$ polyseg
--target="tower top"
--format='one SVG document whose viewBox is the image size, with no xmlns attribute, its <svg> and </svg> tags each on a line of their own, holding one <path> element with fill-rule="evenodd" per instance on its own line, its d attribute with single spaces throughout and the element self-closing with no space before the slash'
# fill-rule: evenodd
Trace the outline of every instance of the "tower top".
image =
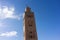
<svg viewBox="0 0 60 40">
<path fill-rule="evenodd" d="M 31 12 L 31 8 L 28 6 L 25 8 L 25 12 Z"/>
</svg>

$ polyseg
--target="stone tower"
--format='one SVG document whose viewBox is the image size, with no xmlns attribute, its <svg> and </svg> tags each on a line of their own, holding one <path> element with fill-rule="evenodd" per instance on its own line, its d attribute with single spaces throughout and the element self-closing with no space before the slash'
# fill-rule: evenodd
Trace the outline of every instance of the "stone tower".
<svg viewBox="0 0 60 40">
<path fill-rule="evenodd" d="M 24 15 L 24 20 L 23 18 L 24 22 L 24 28 L 23 26 L 24 34 L 24 40 L 38 40 L 37 37 L 36 27 L 34 15 L 34 12 L 31 11 L 31 8 L 27 7 L 26 7 Z"/>
</svg>

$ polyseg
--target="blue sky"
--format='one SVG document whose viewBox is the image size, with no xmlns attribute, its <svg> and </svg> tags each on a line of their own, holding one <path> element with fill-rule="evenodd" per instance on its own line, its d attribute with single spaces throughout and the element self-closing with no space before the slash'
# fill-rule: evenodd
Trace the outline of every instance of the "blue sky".
<svg viewBox="0 0 60 40">
<path fill-rule="evenodd" d="M 36 21 L 35 19 L 36 23 L 36 27 L 38 36 L 38 40 L 60 40 L 60 0 L 0 0 L 0 40 L 23 40 L 24 36 L 23 38 L 23 14 L 27 5 L 31 8 L 34 13 L 35 17 Z"/>
</svg>

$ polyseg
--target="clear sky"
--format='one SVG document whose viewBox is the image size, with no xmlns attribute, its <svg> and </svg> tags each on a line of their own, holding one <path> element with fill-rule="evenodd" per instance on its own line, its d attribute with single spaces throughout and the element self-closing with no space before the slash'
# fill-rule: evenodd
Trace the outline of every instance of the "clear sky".
<svg viewBox="0 0 60 40">
<path fill-rule="evenodd" d="M 36 23 L 36 27 L 38 36 L 38 40 L 60 40 L 60 0 L 0 0 L 0 40 L 23 40 L 24 36 L 23 38 L 23 14 L 27 5 L 31 8 L 34 13 L 35 17 L 36 21 L 35 19 Z"/>
</svg>

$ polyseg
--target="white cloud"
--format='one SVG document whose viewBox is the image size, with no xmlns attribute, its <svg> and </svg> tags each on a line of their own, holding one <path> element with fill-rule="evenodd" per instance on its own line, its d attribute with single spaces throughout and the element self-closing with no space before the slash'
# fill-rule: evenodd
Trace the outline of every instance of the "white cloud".
<svg viewBox="0 0 60 40">
<path fill-rule="evenodd" d="M 12 32 L 8 32 L 2 33 L 1 32 L 0 37 L 8 37 L 17 36 L 17 32 L 15 31 L 10 31 Z"/>
<path fill-rule="evenodd" d="M 8 19 L 6 18 L 15 19 L 20 19 L 20 15 L 16 15 L 15 12 L 15 11 L 14 7 L 10 7 L 10 8 L 6 6 L 2 6 L 4 7 L 0 7 L 0 19 Z"/>
</svg>

